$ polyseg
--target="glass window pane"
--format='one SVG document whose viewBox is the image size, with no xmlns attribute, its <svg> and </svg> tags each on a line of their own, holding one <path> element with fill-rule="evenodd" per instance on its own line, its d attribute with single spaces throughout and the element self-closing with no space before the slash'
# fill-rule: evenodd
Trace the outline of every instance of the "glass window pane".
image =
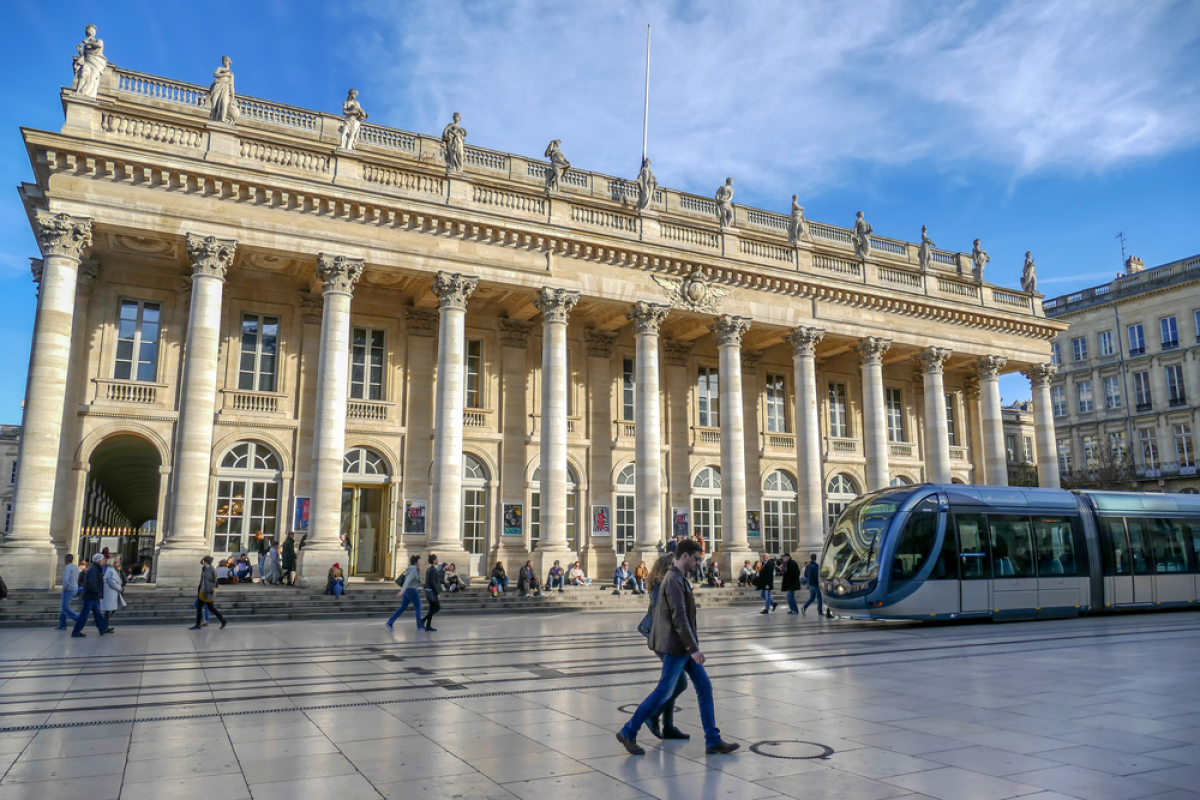
<svg viewBox="0 0 1200 800">
<path fill-rule="evenodd" d="M 1074 552 L 1072 527 L 1070 518 L 1033 518 L 1035 544 L 1037 552 L 1038 576 L 1043 577 L 1051 577 L 1059 575 L 1072 576 L 1079 574 Z"/>
<path fill-rule="evenodd" d="M 1180 573 L 1188 571 L 1187 556 L 1183 526 L 1179 520 L 1155 519 L 1150 521 L 1154 571 L 1159 574 L 1168 573 Z"/>
<path fill-rule="evenodd" d="M 1130 553 L 1126 538 L 1125 526 L 1123 518 L 1100 518 L 1100 537 L 1102 541 L 1103 575 L 1107 576 L 1126 575 L 1131 573 Z"/>
<path fill-rule="evenodd" d="M 962 576 L 963 580 L 978 579 L 988 579 L 992 578 L 991 556 L 986 534 L 986 524 L 982 515 L 974 514 L 956 514 L 955 518 L 960 548 L 960 559 L 962 567 Z"/>
<path fill-rule="evenodd" d="M 921 503 L 910 515 L 894 551 L 890 579 L 890 588 L 894 590 L 904 585 L 916 577 L 925 564 L 931 554 L 936 540 L 938 520 L 937 498 L 929 498 Z"/>
<path fill-rule="evenodd" d="M 1148 520 L 1131 518 L 1126 520 L 1128 532 L 1133 571 L 1134 575 L 1142 575 L 1151 573 L 1151 563 L 1148 556 L 1149 524 Z"/>
<path fill-rule="evenodd" d="M 1021 578 L 1035 577 L 1032 546 L 1030 536 L 1030 522 L 1027 517 L 1012 515 L 989 515 L 988 522 L 993 555 L 994 573 L 996 579 L 1008 577 Z"/>
</svg>

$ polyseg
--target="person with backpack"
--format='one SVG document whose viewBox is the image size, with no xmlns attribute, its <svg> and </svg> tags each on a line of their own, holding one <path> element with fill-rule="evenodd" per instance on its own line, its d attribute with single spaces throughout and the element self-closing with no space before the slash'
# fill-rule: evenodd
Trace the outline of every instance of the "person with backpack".
<svg viewBox="0 0 1200 800">
<path fill-rule="evenodd" d="M 420 555 L 412 555 L 409 560 L 409 566 L 396 582 L 400 587 L 400 592 L 396 595 L 402 599 L 401 605 L 385 623 L 390 630 L 394 630 L 393 626 L 395 622 L 411 604 L 414 608 L 417 628 L 419 631 L 426 630 L 422 618 L 422 607 L 420 593 L 417 589 L 421 582 L 421 578 L 419 565 Z"/>
<path fill-rule="evenodd" d="M 214 604 L 216 586 L 216 572 L 212 565 L 214 559 L 210 554 L 201 559 L 201 574 L 197 592 L 197 596 L 200 604 L 196 612 L 196 622 L 189 630 L 199 630 L 202 626 L 202 609 L 206 609 L 220 620 L 222 629 L 227 626 L 227 621 L 218 610 Z"/>
<path fill-rule="evenodd" d="M 783 567 L 782 589 L 786 594 L 789 609 L 788 613 L 794 615 L 800 613 L 794 593 L 801 588 L 801 571 L 798 563 L 791 557 L 789 552 L 782 555 Z"/>
</svg>

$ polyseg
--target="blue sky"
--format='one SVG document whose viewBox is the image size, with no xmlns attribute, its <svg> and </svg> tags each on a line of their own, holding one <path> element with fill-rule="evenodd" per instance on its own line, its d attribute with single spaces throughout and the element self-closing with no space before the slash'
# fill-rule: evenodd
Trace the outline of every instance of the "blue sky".
<svg viewBox="0 0 1200 800">
<path fill-rule="evenodd" d="M 811 219 L 849 226 L 860 209 L 880 235 L 913 240 L 924 223 L 940 247 L 966 251 L 977 237 L 992 256 L 988 280 L 1017 287 L 1024 251 L 1034 251 L 1042 289 L 1050 297 L 1109 280 L 1122 265 L 1117 231 L 1126 233 L 1128 251 L 1150 266 L 1200 253 L 1200 2 L 1020 0 L 976 2 L 856 2 L 611 0 L 567 3 L 555 0 L 313 3 L 297 1 L 174 3 L 0 0 L 0 46 L 6 78 L 0 90 L 0 261 L 0 376 L 0 421 L 18 423 L 35 301 L 27 260 L 39 253 L 14 189 L 31 175 L 18 126 L 57 130 L 63 121 L 57 91 L 70 81 L 71 57 L 87 23 L 96 23 L 112 64 L 206 85 L 223 54 L 232 57 L 239 93 L 335 113 L 352 85 L 374 123 L 434 134 L 458 111 L 474 145 L 539 157 L 552 137 L 577 167 L 633 177 L 640 161 L 645 23 L 653 23 L 650 153 L 660 184 L 708 195 L 733 175 L 738 202 L 784 212 L 797 192 Z M 1005 401 L 1029 396 L 1020 376 L 1002 382 Z"/>
</svg>

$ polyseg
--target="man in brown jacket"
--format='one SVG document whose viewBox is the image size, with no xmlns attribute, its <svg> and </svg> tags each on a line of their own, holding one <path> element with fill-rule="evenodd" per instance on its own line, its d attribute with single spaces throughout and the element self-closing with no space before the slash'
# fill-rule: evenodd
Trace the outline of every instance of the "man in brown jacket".
<svg viewBox="0 0 1200 800">
<path fill-rule="evenodd" d="M 662 672 L 658 685 L 642 703 L 616 737 L 630 754 L 641 755 L 646 751 L 636 743 L 636 735 L 648 718 L 662 707 L 672 695 L 681 672 L 686 671 L 696 689 L 706 741 L 706 752 L 710 754 L 733 753 L 740 745 L 722 741 L 720 731 L 716 726 L 712 686 L 704 668 L 705 656 L 700 650 L 696 633 L 696 610 L 694 597 L 686 575 L 695 570 L 702 553 L 696 541 L 684 540 L 676 548 L 673 565 L 663 580 L 655 609 L 648 647 L 662 656 Z"/>
</svg>

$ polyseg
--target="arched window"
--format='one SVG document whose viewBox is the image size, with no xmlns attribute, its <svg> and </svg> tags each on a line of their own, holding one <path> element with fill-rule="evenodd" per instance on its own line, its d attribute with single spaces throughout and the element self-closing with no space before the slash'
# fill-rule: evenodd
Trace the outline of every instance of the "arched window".
<svg viewBox="0 0 1200 800">
<path fill-rule="evenodd" d="M 568 547 L 577 553 L 578 531 L 577 519 L 578 499 L 577 486 L 578 482 L 576 474 L 572 467 L 567 465 L 566 530 Z M 530 496 L 530 537 L 531 549 L 536 549 L 540 541 L 540 502 L 541 466 L 535 470 L 531 480 L 534 488 Z"/>
<path fill-rule="evenodd" d="M 701 535 L 706 543 L 708 553 L 713 553 L 720 549 L 722 538 L 721 476 L 719 468 L 710 466 L 700 470 L 693 483 L 693 532 Z"/>
<path fill-rule="evenodd" d="M 387 477 L 389 471 L 385 459 L 377 452 L 368 448 L 352 448 L 344 455 L 343 466 L 344 475 L 352 475 L 356 477 Z"/>
<path fill-rule="evenodd" d="M 244 441 L 237 444 L 226 453 L 218 470 L 217 493 L 215 503 L 213 549 L 214 553 L 231 553 L 248 552 L 251 540 L 260 529 L 263 535 L 274 542 L 278 541 L 279 528 L 278 521 L 281 470 L 278 455 L 266 445 L 255 441 Z"/>
<path fill-rule="evenodd" d="M 620 556 L 632 551 L 635 543 L 635 492 L 636 488 L 635 465 L 631 463 L 621 470 L 616 481 L 614 528 L 616 553 Z"/>
<path fill-rule="evenodd" d="M 907 477 L 902 475 L 898 475 L 892 478 L 889 485 L 894 487 L 899 486 L 911 485 L 912 481 Z"/>
<path fill-rule="evenodd" d="M 488 500 L 488 473 L 485 466 L 474 456 L 464 453 L 462 475 L 463 508 L 462 517 L 462 536 L 464 548 L 468 553 L 477 554 L 483 553 L 486 545 L 486 535 Z"/>
<path fill-rule="evenodd" d="M 859 489 L 854 479 L 845 474 L 837 474 L 830 481 L 827 487 L 827 530 L 833 530 L 838 518 L 846 508 L 859 494 Z"/>
<path fill-rule="evenodd" d="M 765 551 L 774 555 L 794 552 L 798 546 L 797 484 L 787 472 L 776 470 L 768 475 L 764 482 L 763 511 L 763 546 Z"/>
</svg>

